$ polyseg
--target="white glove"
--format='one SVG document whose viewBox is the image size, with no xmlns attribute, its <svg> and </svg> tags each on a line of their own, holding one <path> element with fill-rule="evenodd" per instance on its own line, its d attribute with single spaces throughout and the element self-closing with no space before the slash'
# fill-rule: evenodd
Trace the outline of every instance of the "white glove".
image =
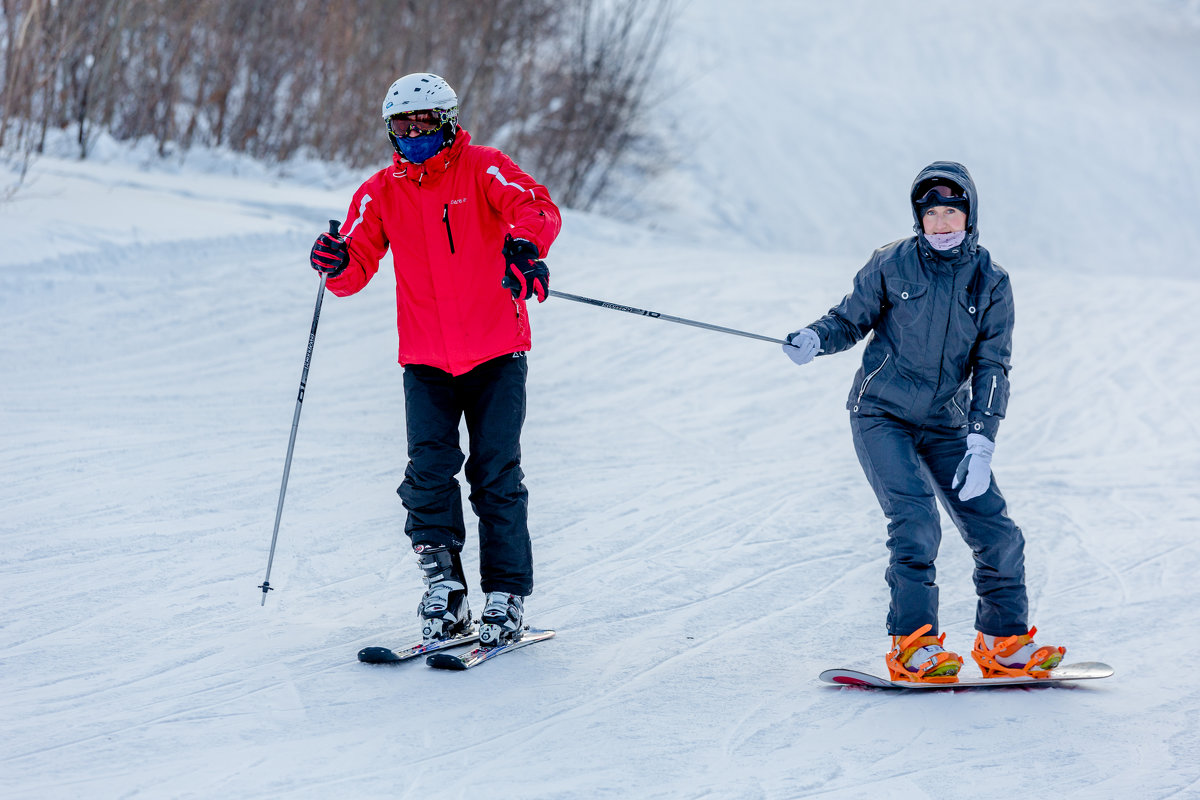
<svg viewBox="0 0 1200 800">
<path fill-rule="evenodd" d="M 789 344 L 782 345 L 783 350 L 794 363 L 801 366 L 810 362 L 820 350 L 820 338 L 816 332 L 808 328 L 805 328 L 788 335 L 787 340 Z"/>
<path fill-rule="evenodd" d="M 990 463 L 996 444 L 982 434 L 968 434 L 966 438 L 967 448 L 966 453 L 957 468 L 950 489 L 957 489 L 961 483 L 963 488 L 958 496 L 961 501 L 968 501 L 982 495 L 988 490 L 991 480 Z"/>
</svg>

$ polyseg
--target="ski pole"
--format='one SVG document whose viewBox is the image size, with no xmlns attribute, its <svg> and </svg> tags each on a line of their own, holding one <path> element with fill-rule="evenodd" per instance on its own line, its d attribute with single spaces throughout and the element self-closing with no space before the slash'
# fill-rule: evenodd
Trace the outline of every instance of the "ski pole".
<svg viewBox="0 0 1200 800">
<path fill-rule="evenodd" d="M 263 596 L 260 605 L 264 606 L 268 591 L 273 589 L 269 582 L 280 524 L 300 415 L 315 342 L 320 312 L 328 275 L 322 272 L 314 312 L 310 334 L 293 418 L 275 519 L 267 567 L 263 583 L 258 588 L 262 588 Z M 329 220 L 329 233 L 334 236 L 338 236 L 340 224 L 339 220 Z"/>
<path fill-rule="evenodd" d="M 789 344 L 785 340 L 687 319 L 647 310 L 616 304 L 601 300 L 550 290 L 547 294 L 551 296 L 597 306 L 604 308 L 635 314 L 724 333 L 781 344 Z"/>
</svg>

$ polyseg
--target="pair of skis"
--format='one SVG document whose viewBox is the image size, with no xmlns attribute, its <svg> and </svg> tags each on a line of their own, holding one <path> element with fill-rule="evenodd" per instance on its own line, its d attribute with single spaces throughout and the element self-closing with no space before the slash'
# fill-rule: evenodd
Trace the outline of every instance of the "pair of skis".
<svg viewBox="0 0 1200 800">
<path fill-rule="evenodd" d="M 517 638 L 491 647 L 477 646 L 463 653 L 455 654 L 443 652 L 450 649 L 477 643 L 479 639 L 478 628 L 473 629 L 443 640 L 422 641 L 398 650 L 377 646 L 363 648 L 357 655 L 360 662 L 372 664 L 395 664 L 425 655 L 427 665 L 433 668 L 459 671 L 469 669 L 504 654 L 553 637 L 556 631 L 525 628 Z"/>
</svg>

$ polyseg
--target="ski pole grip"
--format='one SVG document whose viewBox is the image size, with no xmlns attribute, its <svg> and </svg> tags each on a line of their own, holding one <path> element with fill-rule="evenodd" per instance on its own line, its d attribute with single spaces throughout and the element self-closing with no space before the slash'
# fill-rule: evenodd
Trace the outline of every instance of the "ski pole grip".
<svg viewBox="0 0 1200 800">
<path fill-rule="evenodd" d="M 333 236 L 338 237 L 339 235 L 340 221 L 331 219 L 329 222 L 329 233 Z"/>
</svg>

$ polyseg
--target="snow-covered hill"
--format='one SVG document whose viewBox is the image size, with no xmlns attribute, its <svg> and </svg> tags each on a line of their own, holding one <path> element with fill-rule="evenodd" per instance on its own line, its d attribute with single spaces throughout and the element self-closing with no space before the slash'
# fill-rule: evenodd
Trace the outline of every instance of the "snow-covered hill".
<svg viewBox="0 0 1200 800">
<path fill-rule="evenodd" d="M 1004 265 L 1094 273 L 1173 275 L 1187 270 L 1200 243 L 1200 117 L 1196 15 L 1174 0 L 1129 3 L 1087 0 L 889 3 L 882 0 L 846 0 L 836 3 L 757 0 L 741 4 L 698 2 L 687 4 L 663 81 L 668 92 L 659 118 L 668 122 L 681 166 L 667 182 L 646 192 L 671 207 L 687 197 L 686 214 L 660 224 L 689 236 L 744 240 L 764 248 L 840 255 L 862 249 L 858 243 L 891 241 L 907 230 L 897 202 L 919 169 L 935 159 L 959 160 L 971 168 L 981 192 L 982 228 Z"/>
<path fill-rule="evenodd" d="M 1033 2 L 930 4 L 757 2 L 739 6 L 695 0 L 685 6 L 670 62 L 688 81 L 661 108 L 678 133 L 678 169 L 637 202 L 661 210 L 639 225 L 570 212 L 551 257 L 554 288 L 777 336 L 808 322 L 838 300 L 872 247 L 908 233 L 904 196 L 914 171 L 936 156 L 965 160 L 984 192 L 984 241 L 1012 273 L 1018 308 L 1013 398 L 994 466 L 1024 533 L 1034 623 L 1074 659 L 1113 663 L 1115 678 L 1081 686 L 908 696 L 821 686 L 814 676 L 828 665 L 882 667 L 886 525 L 853 456 L 843 404 L 858 353 L 795 368 L 771 345 L 556 300 L 536 307 L 525 449 L 538 584 L 527 614 L 560 636 L 467 674 L 363 667 L 353 657 L 362 645 L 409 639 L 422 584 L 402 531 L 403 414 L 388 270 L 358 296 L 324 302 L 267 606 L 258 600 L 317 281 L 306 265 L 311 238 L 344 209 L 352 187 L 281 180 L 201 154 L 170 170 L 115 153 L 100 163 L 42 159 L 22 194 L 0 211 L 0 606 L 0 797 L 289 798 L 295 797 L 762 798 L 1058 794 L 1065 798 L 1200 797 L 1200 695 L 1188 674 L 1200 628 L 1195 576 L 1200 567 L 1200 428 L 1190 407 L 1200 388 L 1192 312 L 1200 303 L 1195 270 L 1199 31 L 1181 3 Z M 969 552 L 948 524 L 938 573 L 949 645 L 969 646 L 974 606 Z M 752 148 L 713 136 L 730 116 L 756 126 Z M 922 90 L 935 76 L 975 88 Z"/>
</svg>

